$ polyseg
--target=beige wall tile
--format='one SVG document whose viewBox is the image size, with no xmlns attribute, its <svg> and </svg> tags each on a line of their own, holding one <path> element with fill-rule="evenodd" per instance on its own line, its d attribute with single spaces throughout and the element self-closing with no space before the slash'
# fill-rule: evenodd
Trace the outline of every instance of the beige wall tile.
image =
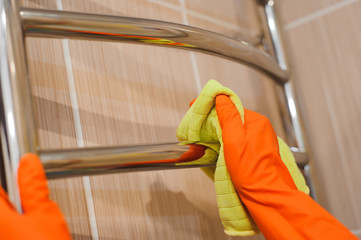
<svg viewBox="0 0 361 240">
<path fill-rule="evenodd" d="M 57 148 L 69 148 L 76 147 L 75 131 L 69 92 L 68 87 L 61 43 L 59 40 L 37 39 L 29 38 L 26 42 L 27 53 L 29 68 L 29 73 L 32 91 L 36 122 L 38 128 L 39 144 L 42 149 Z M 81 236 L 89 236 L 89 224 L 85 198 L 83 192 L 83 186 L 80 179 L 69 179 L 65 180 L 49 181 L 49 185 L 51 193 L 51 197 L 57 202 L 65 216 L 75 239 L 86 239 Z"/>
<path fill-rule="evenodd" d="M 274 85 L 275 85 L 272 80 L 261 76 L 258 72 L 238 63 L 203 54 L 197 54 L 196 57 L 201 81 L 203 86 L 210 79 L 214 79 L 218 81 L 223 85 L 233 90 L 240 98 L 244 107 L 262 114 L 268 117 L 272 123 L 278 135 L 282 137 L 284 136 L 284 132 L 280 124 L 281 123 L 278 106 L 276 101 Z"/>
<path fill-rule="evenodd" d="M 156 171 L 144 173 L 129 173 L 118 175 L 92 178 L 92 184 L 94 193 L 94 199 L 96 210 L 100 235 L 105 239 L 110 239 L 115 236 L 121 236 L 127 239 L 137 239 L 141 238 L 154 239 L 225 239 L 222 227 L 218 218 L 218 212 L 215 206 L 215 196 L 213 183 L 198 169 L 189 169 L 185 170 Z"/>
<path fill-rule="evenodd" d="M 160 48 L 112 44 L 81 42 L 71 41 L 70 46 L 73 62 L 73 70 L 76 82 L 85 145 L 105 145 L 150 143 L 176 140 L 175 135 L 176 128 L 187 109 L 189 101 L 197 96 L 197 92 L 189 60 L 189 53 Z M 92 188 L 99 233 L 101 237 L 105 239 L 121 235 L 131 239 L 147 236 L 151 239 L 158 239 L 161 235 L 170 236 L 182 232 L 174 239 L 195 238 L 199 236 L 217 236 L 217 240 L 224 236 L 222 227 L 210 228 L 214 224 L 219 224 L 215 199 L 213 194 L 209 191 L 203 195 L 210 197 L 208 205 L 199 204 L 198 195 L 193 195 L 185 185 L 176 194 L 185 201 L 170 201 L 169 208 L 176 209 L 168 215 L 163 216 L 168 209 L 161 208 L 164 198 L 173 200 L 175 196 L 172 180 L 181 183 L 188 179 L 200 183 L 194 187 L 198 193 L 204 189 L 213 189 L 213 183 L 202 174 L 199 169 L 189 170 L 183 176 L 179 171 L 119 174 L 108 176 L 92 177 Z M 193 198 L 197 204 L 207 208 L 201 209 L 194 207 L 188 203 L 188 198 Z M 178 215 L 179 209 L 190 209 L 187 215 Z M 167 188 L 163 187 L 163 182 L 167 182 Z M 185 229 L 194 229 L 191 231 L 182 231 Z M 203 213 L 213 213 L 209 216 Z M 167 225 L 172 221 L 174 225 Z M 158 190 L 158 185 L 163 190 Z"/>
<path fill-rule="evenodd" d="M 176 140 L 174 131 L 187 110 L 189 102 L 198 95 L 189 52 L 145 46 L 81 41 L 71 41 L 69 42 L 85 145 L 105 145 L 151 143 Z M 122 236 L 127 239 L 145 238 L 150 239 L 168 238 L 177 239 L 226 239 L 218 215 L 213 183 L 198 169 L 120 174 L 108 176 L 91 177 L 91 181 L 96 218 L 100 237 L 106 239 L 116 238 Z M 138 8 L 147 8 L 147 17 L 167 20 L 174 22 L 182 22 L 181 12 L 146 2 L 139 3 Z M 128 9 L 126 14 L 134 16 L 143 16 L 132 2 L 118 9 Z M 64 9 L 83 11 L 80 5 L 74 6 L 65 2 Z M 85 10 L 99 12 L 99 8 L 91 10 L 89 4 Z M 248 239 L 261 239 L 258 236 Z M 102 9 L 104 14 L 109 9 Z"/>
<path fill-rule="evenodd" d="M 106 145 L 176 141 L 175 131 L 188 107 L 188 103 L 198 95 L 193 78 L 188 53 L 169 49 L 129 45 L 79 42 L 70 42 L 71 50 L 76 81 L 81 118 L 83 126 L 85 140 L 87 145 L 102 144 Z M 89 46 L 95 50 L 88 52 Z"/>
<path fill-rule="evenodd" d="M 361 38 L 358 28 L 360 3 L 357 3 L 287 32 L 291 51 L 297 90 L 306 124 L 314 157 L 313 172 L 319 187 L 320 202 L 351 229 L 361 229 L 360 210 L 361 194 L 356 190 L 360 181 L 359 121 L 361 114 L 358 107 L 361 72 L 357 65 L 361 51 L 358 43 Z M 84 140 L 86 146 L 149 143 L 175 140 L 175 129 L 188 107 L 189 101 L 198 95 L 190 53 L 169 49 L 121 44 L 80 41 L 69 41 Z M 123 237 L 127 239 L 159 239 L 163 237 L 175 239 L 229 239 L 224 234 L 217 213 L 213 184 L 198 168 L 189 170 L 144 172 L 92 177 L 91 184 L 98 231 L 102 240 Z M 75 133 L 61 42 L 57 40 L 27 40 L 32 89 L 37 116 L 41 147 L 46 148 L 76 147 Z M 196 53 L 196 62 L 202 85 L 210 78 L 216 79 L 226 86 L 232 88 L 241 98 L 246 107 L 268 116 L 275 126 L 279 135 L 283 134 L 280 125 L 280 120 L 271 82 L 254 71 L 236 63 Z M 253 1 L 228 1 L 222 1 L 222 8 L 217 1 L 185 1 L 187 19 L 190 25 L 204 28 L 234 37 L 244 38 L 246 30 L 252 36 L 259 33 Z M 178 0 L 135 1 L 80 1 L 62 0 L 64 10 L 156 19 L 180 23 L 185 23 Z M 50 181 L 52 196 L 58 202 L 68 221 L 75 239 L 90 239 L 90 230 L 85 195 L 81 179 L 73 179 Z M 279 5 L 285 23 L 293 21 L 341 0 L 307 1 L 292 1 L 282 0 Z M 56 9 L 55 1 L 32 0 L 22 4 L 25 6 Z M 261 236 L 241 239 L 262 239 Z"/>
<path fill-rule="evenodd" d="M 299 98 L 302 105 L 302 112 L 307 124 L 307 130 L 314 155 L 314 174 L 319 183 L 320 201 L 339 219 L 352 229 L 361 229 L 360 212 L 361 195 L 358 190 L 361 178 L 359 173 L 361 169 L 360 156 L 360 129 L 359 122 L 361 118 L 361 112 L 358 105 L 361 100 L 361 95 L 359 94 L 361 73 L 358 63 L 361 55 L 360 41 L 361 35 L 358 30 L 359 14 L 361 3 L 356 3 L 287 32 L 292 52 L 292 63 L 296 77 L 296 84 Z"/>
<path fill-rule="evenodd" d="M 275 94 L 275 85 L 271 79 L 259 73 L 247 66 L 228 60 L 200 53 L 195 53 L 199 73 L 202 86 L 204 86 L 209 79 L 215 79 L 225 86 L 231 88 L 240 98 L 244 106 L 249 109 L 260 113 L 266 116 L 270 119 L 276 130 L 277 134 L 283 137 L 284 133 Z M 189 25 L 198 27 L 212 31 L 234 38 L 239 38 L 237 30 L 220 25 L 191 16 L 188 16 Z"/>
<path fill-rule="evenodd" d="M 238 26 L 234 25 L 229 25 L 211 21 L 206 19 L 202 19 L 196 16 L 188 15 L 187 14 L 188 25 L 204 29 L 220 34 L 227 36 L 240 41 L 253 41 L 257 39 L 258 33 L 255 29 L 255 31 L 249 31 L 246 29 L 238 28 Z"/>
<path fill-rule="evenodd" d="M 56 0 L 20 0 L 20 6 L 24 7 L 37 8 L 54 9 L 56 9 Z"/>
<path fill-rule="evenodd" d="M 34 105 L 36 111 L 37 123 L 39 134 L 39 143 L 42 148 L 60 148 L 73 147 L 76 143 L 74 138 L 75 132 L 69 93 L 68 92 L 68 87 L 61 44 L 60 40 L 54 40 L 29 38 L 26 42 L 30 77 L 33 97 Z"/>
<path fill-rule="evenodd" d="M 194 1 L 185 1 L 187 16 L 190 19 L 195 19 L 195 21 L 189 21 L 190 25 L 195 26 L 201 27 L 203 22 L 207 22 L 208 28 L 205 28 L 212 31 L 216 31 L 223 34 L 229 35 L 229 30 L 233 30 L 233 35 L 239 38 L 250 38 L 256 36 L 260 31 L 257 16 L 257 9 L 254 1 L 246 0 L 248 1 L 227 0 L 222 2 L 220 8 L 219 1 L 215 0 L 209 1 L 196 0 Z M 225 30 L 217 31 L 220 29 L 216 26 L 222 26 Z"/>
<path fill-rule="evenodd" d="M 67 148 L 76 147 L 75 131 L 69 92 L 68 87 L 62 47 L 60 40 L 37 39 L 30 38 L 26 40 L 27 56 L 29 68 L 29 74 L 33 97 L 33 101 L 40 146 L 42 149 L 57 148 Z M 81 179 L 54 180 L 49 181 L 51 196 L 58 204 L 66 219 L 74 239 L 90 239 L 89 222 Z M 56 9 L 55 1 L 22 1 L 21 6 L 40 8 Z"/>
<path fill-rule="evenodd" d="M 175 50 L 137 45 L 75 41 L 69 41 L 85 145 L 109 145 L 151 143 L 176 140 L 175 133 L 177 126 L 188 108 L 189 102 L 197 96 L 197 91 L 189 53 Z M 99 236 L 103 239 L 119 238 L 132 239 L 144 238 L 149 239 L 169 238 L 176 239 L 221 239 L 225 237 L 218 216 L 213 183 L 198 169 L 188 170 L 133 173 L 94 177 L 91 178 L 92 192 Z M 158 18 L 181 22 L 181 13 L 167 8 L 161 13 L 155 10 L 163 6 L 152 4 L 152 10 L 147 9 L 147 12 L 153 12 L 153 17 L 159 14 Z M 72 6 L 64 4 L 64 8 L 71 8 Z M 136 16 L 137 11 L 129 11 Z M 143 8 L 143 3 L 137 7 Z M 134 4 L 130 3 L 129 10 Z M 204 198 L 208 200 L 206 205 Z M 144 3 L 146 8 L 148 3 Z"/>
<path fill-rule="evenodd" d="M 86 197 L 84 191 L 82 180 L 81 178 L 71 178 L 67 179 L 52 180 L 48 182 L 51 189 L 51 198 L 55 200 L 59 206 L 66 219 L 72 235 L 74 240 L 92 239 L 91 236 L 89 222 L 89 218 L 86 201 Z"/>
<path fill-rule="evenodd" d="M 147 0 L 153 2 L 157 2 L 159 4 L 169 4 L 174 5 L 171 7 L 178 7 L 182 4 L 180 4 L 182 0 Z"/>
<path fill-rule="evenodd" d="M 318 1 L 310 0 L 297 1 L 293 0 L 279 0 L 275 2 L 278 4 L 278 8 L 280 9 L 281 18 L 282 18 L 284 23 L 288 23 L 299 19 L 306 16 L 335 4 L 339 3 L 346 0 L 316 0 Z"/>
<path fill-rule="evenodd" d="M 275 94 L 275 85 L 271 79 L 244 65 L 227 60 L 200 53 L 196 53 L 197 64 L 202 86 L 210 79 L 215 79 L 236 92 L 241 99 L 245 107 L 258 112 L 268 117 L 272 123 L 278 135 L 284 138 L 285 135 Z M 254 19 L 257 13 L 256 5 L 254 1 L 225 1 L 226 8 L 222 7 L 219 12 L 225 15 L 227 11 L 229 16 L 238 15 L 240 19 L 229 17 L 228 20 L 231 25 L 228 26 L 208 20 L 200 18 L 197 15 L 193 16 L 190 12 L 187 16 L 189 25 L 212 31 L 239 40 L 251 41 L 257 34 L 260 30 L 257 24 L 258 20 Z M 217 2 L 211 2 L 209 8 L 205 7 L 202 11 L 207 11 L 208 15 L 214 13 Z M 188 6 L 199 7 L 200 1 L 187 1 Z M 233 26 L 239 26 L 236 30 Z"/>
<path fill-rule="evenodd" d="M 99 0 L 92 1 L 82 0 L 75 1 L 69 0 L 62 0 L 64 10 L 92 13 L 112 15 L 120 16 L 124 16 L 153 19 L 181 23 L 180 11 L 169 8 L 155 2 L 150 1 L 146 0 L 136 0 L 128 1 L 124 0 L 120 1 L 112 0 L 103 1 Z"/>
</svg>

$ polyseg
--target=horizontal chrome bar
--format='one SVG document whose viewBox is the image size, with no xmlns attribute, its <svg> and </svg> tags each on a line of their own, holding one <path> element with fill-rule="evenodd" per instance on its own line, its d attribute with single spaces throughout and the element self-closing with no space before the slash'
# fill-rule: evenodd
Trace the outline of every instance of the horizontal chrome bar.
<svg viewBox="0 0 361 240">
<path fill-rule="evenodd" d="M 81 148 L 73 149 L 51 150 L 43 150 L 39 152 L 39 156 L 42 162 L 48 177 L 51 178 L 61 178 L 73 176 L 78 176 L 113 173 L 121 172 L 153 170 L 164 169 L 171 169 L 193 167 L 197 167 L 214 166 L 216 159 L 212 162 L 208 164 L 203 164 L 191 163 L 188 165 L 185 163 L 197 160 L 206 154 L 206 147 L 198 144 L 182 145 L 175 143 L 165 143 L 163 144 L 157 144 L 130 146 L 112 147 Z M 210 149 L 207 151 L 214 151 Z"/>
<path fill-rule="evenodd" d="M 163 143 L 161 144 L 140 145 L 132 146 L 108 147 L 78 148 L 74 149 L 48 150 L 39 151 L 39 156 L 47 174 L 48 178 L 61 178 L 77 176 L 105 174 L 122 172 L 172 169 L 215 166 L 216 158 L 217 155 L 213 152 L 214 160 L 207 164 L 192 162 L 202 157 L 206 154 L 206 147 L 198 144 L 182 145 L 178 143 Z M 291 148 L 298 160 L 297 163 L 300 168 L 305 164 L 303 153 Z M 213 151 L 209 148 L 208 151 Z"/>
<path fill-rule="evenodd" d="M 280 68 L 276 61 L 263 51 L 243 41 L 238 41 L 216 33 L 201 29 L 184 25 L 154 20 L 136 18 L 111 16 L 71 12 L 37 9 L 21 9 L 20 14 L 24 30 L 25 36 L 36 37 L 44 37 L 65 38 L 86 39 L 144 44 L 156 46 L 162 46 L 193 51 L 201 52 L 221 57 L 245 64 L 255 69 L 270 75 L 275 82 L 282 84 L 286 82 L 288 78 L 288 73 Z"/>
</svg>

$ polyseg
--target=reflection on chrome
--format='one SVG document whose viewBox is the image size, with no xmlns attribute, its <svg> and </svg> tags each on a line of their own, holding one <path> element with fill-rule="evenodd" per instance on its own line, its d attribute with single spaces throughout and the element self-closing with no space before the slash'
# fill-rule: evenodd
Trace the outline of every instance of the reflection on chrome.
<svg viewBox="0 0 361 240">
<path fill-rule="evenodd" d="M 292 122 L 292 129 L 285 127 L 296 140 L 297 146 L 292 149 L 301 160 L 297 162 L 302 166 L 307 166 L 308 160 L 305 152 L 302 125 L 297 111 L 291 83 L 287 84 L 289 79 L 287 61 L 274 12 L 274 1 L 258 0 L 264 11 L 273 44 L 272 45 L 276 59 L 246 42 L 238 41 L 210 31 L 188 26 L 160 21 L 144 19 L 37 9 L 23 9 L 19 11 L 14 0 L 0 0 L 0 12 L 1 16 L 0 31 L 0 59 L 1 73 L 0 92 L 1 96 L 0 111 L 0 129 L 3 167 L 1 175 L 2 185 L 7 188 L 11 200 L 20 210 L 20 201 L 18 196 L 15 178 L 20 156 L 28 152 L 37 153 L 42 160 L 48 176 L 52 178 L 140 170 L 171 169 L 185 167 L 198 167 L 215 165 L 197 165 L 191 163 L 205 154 L 208 149 L 201 145 L 180 145 L 176 143 L 141 145 L 133 146 L 55 150 L 38 150 L 36 131 L 31 103 L 31 97 L 23 41 L 23 34 L 28 37 L 46 37 L 109 41 L 143 44 L 195 51 L 217 56 L 244 64 L 269 75 L 278 84 L 282 86 L 287 99 L 288 106 L 286 110 L 290 113 Z M 189 161 L 189 165 L 179 164 Z"/>
<path fill-rule="evenodd" d="M 110 16 L 60 11 L 36 9 L 21 9 L 20 14 L 26 36 L 37 37 L 47 37 L 64 38 L 87 39 L 145 44 L 152 45 L 163 46 L 201 52 L 218 56 L 248 65 L 271 76 L 278 83 L 284 83 L 288 78 L 287 72 L 281 69 L 275 60 L 264 52 L 249 44 L 232 39 L 216 33 L 201 29 L 184 25 L 154 20 L 125 17 Z"/>
<path fill-rule="evenodd" d="M 167 143 L 163 144 L 155 144 L 117 147 L 107 147 L 68 149 L 58 150 L 52 150 L 40 151 L 39 155 L 42 161 L 48 177 L 51 178 L 61 178 L 73 176 L 79 176 L 99 174 L 116 173 L 116 172 L 148 170 L 167 169 L 213 166 L 215 165 L 216 159 L 206 164 L 199 165 L 191 162 L 203 157 L 206 153 L 207 147 L 197 144 L 182 145 L 175 143 Z M 191 163 L 188 165 L 178 164 L 187 162 Z M 209 148 L 208 151 L 214 151 Z"/>
<path fill-rule="evenodd" d="M 3 164 L 1 164 L 2 172 L 0 173 L 2 186 L 7 189 L 10 200 L 14 203 L 17 208 L 20 209 L 20 202 L 17 191 L 16 175 L 20 157 L 27 152 L 36 152 L 36 137 L 30 89 L 28 78 L 21 24 L 16 6 L 14 5 L 16 1 L 6 0 L 0 0 L 0 12 L 1 16 L 0 21 L 0 81 L 0 130 L 2 158 Z"/>
</svg>

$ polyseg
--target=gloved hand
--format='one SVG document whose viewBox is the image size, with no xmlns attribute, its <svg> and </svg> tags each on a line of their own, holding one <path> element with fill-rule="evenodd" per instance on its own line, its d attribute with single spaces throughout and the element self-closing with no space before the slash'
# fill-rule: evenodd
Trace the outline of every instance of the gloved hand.
<svg viewBox="0 0 361 240">
<path fill-rule="evenodd" d="M 31 154 L 27 154 L 21 159 L 18 171 L 18 181 L 22 206 L 24 213 L 20 214 L 18 213 L 10 202 L 7 195 L 1 187 L 0 190 L 0 239 L 9 240 L 23 240 L 27 239 L 32 240 L 66 240 L 71 239 L 71 237 L 64 218 L 58 206 L 54 202 L 49 199 L 49 191 L 45 174 L 41 163 L 37 156 Z"/>
<path fill-rule="evenodd" d="M 329 240 L 337 239 L 358 240 L 353 234 L 330 214 L 303 192 L 298 191 L 286 167 L 282 161 L 279 153 L 277 136 L 267 118 L 259 114 L 245 109 L 245 122 L 243 126 L 240 115 L 227 95 L 219 95 L 216 99 L 216 109 L 222 131 L 225 159 L 232 181 L 240 197 L 252 216 L 261 231 L 268 240 L 328 239 Z"/>
</svg>

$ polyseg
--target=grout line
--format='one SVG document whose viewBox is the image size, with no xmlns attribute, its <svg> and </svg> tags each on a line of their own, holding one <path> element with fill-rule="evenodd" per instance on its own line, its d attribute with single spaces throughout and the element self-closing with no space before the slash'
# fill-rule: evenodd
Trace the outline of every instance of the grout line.
<svg viewBox="0 0 361 240">
<path fill-rule="evenodd" d="M 90 180 L 89 176 L 83 176 L 82 179 L 87 207 L 89 219 L 90 228 L 92 239 L 93 240 L 99 240 L 99 237 L 97 227 L 97 223 L 95 213 L 94 204 L 92 195 L 92 191 L 91 187 Z"/>
<path fill-rule="evenodd" d="M 216 18 L 211 17 L 197 12 L 195 11 L 190 10 L 186 10 L 187 14 L 201 19 L 204 20 L 214 23 L 218 25 L 226 27 L 232 30 L 242 31 L 246 31 L 249 32 L 249 30 L 243 29 L 239 26 L 225 21 L 220 20 Z"/>
<path fill-rule="evenodd" d="M 178 6 L 174 4 L 169 3 L 161 1 L 162 0 L 149 0 L 149 2 L 152 2 L 168 8 L 175 10 L 180 11 L 180 10 L 179 6 Z"/>
<path fill-rule="evenodd" d="M 233 30 L 235 30 L 243 32 L 250 32 L 246 29 L 244 29 L 237 25 L 208 16 L 191 10 L 186 9 L 181 3 L 181 7 L 180 7 L 177 5 L 165 2 L 161 0 L 149 0 L 149 1 L 171 9 L 179 11 L 184 12 L 189 15 L 192 16 L 196 17 L 200 19 L 205 20 L 210 22 L 227 28 Z"/>
<path fill-rule="evenodd" d="M 314 20 L 321 17 L 336 11 L 359 1 L 360 0 L 345 0 L 320 10 L 313 13 L 291 22 L 285 25 L 284 30 L 290 30 L 296 28 Z M 328 93 L 326 92 L 325 94 L 327 102 L 327 108 L 331 116 L 336 114 L 333 111 L 333 106 L 330 106 L 331 101 Z M 340 134 L 336 127 L 334 127 L 338 124 L 334 122 L 332 117 L 331 119 L 331 125 L 333 129 L 336 136 L 340 136 Z M 349 177 L 345 177 L 346 182 L 346 186 L 350 192 L 352 192 L 350 187 L 352 181 Z M 350 201 L 354 209 L 356 209 L 357 203 L 353 197 Z M 353 234 L 357 235 L 361 234 L 361 229 L 351 230 Z M 340 149 L 341 155 L 345 155 L 345 151 L 343 145 L 342 145 Z M 347 173 L 347 167 L 342 163 L 342 170 Z M 356 214 L 355 218 L 359 220 L 359 218 Z"/>
<path fill-rule="evenodd" d="M 192 65 L 194 76 L 196 83 L 197 91 L 199 95 L 200 91 L 201 93 L 202 87 L 200 76 L 196 59 L 195 54 L 194 52 L 190 52 L 191 63 Z M 186 9 L 184 0 L 179 0 L 180 6 L 181 6 L 182 22 L 187 25 L 189 25 L 188 19 L 187 16 L 187 11 Z"/>
<path fill-rule="evenodd" d="M 84 142 L 83 138 L 81 122 L 80 117 L 76 91 L 73 72 L 69 46 L 68 41 L 67 39 L 62 39 L 62 44 L 64 53 L 64 57 L 66 69 L 68 84 L 70 94 L 70 98 L 71 102 L 74 121 L 76 134 L 77 143 L 78 147 L 84 147 Z"/>
<path fill-rule="evenodd" d="M 84 143 L 81 124 L 78 104 L 77 100 L 77 96 L 75 88 L 74 77 L 72 69 L 72 65 L 70 55 L 69 45 L 67 39 L 63 39 L 62 41 L 64 52 L 64 56 L 66 68 L 69 89 L 73 115 L 76 134 L 77 142 L 78 147 L 84 147 Z M 92 239 L 95 240 L 99 239 L 97 230 L 97 226 L 94 207 L 93 202 L 92 191 L 90 185 L 90 181 L 88 176 L 84 176 L 82 179 L 85 194 L 85 198 L 89 217 L 91 234 L 92 234 Z"/>
<path fill-rule="evenodd" d="M 333 12 L 337 10 L 357 2 L 360 0 L 345 0 L 341 2 L 340 2 L 325 8 L 317 11 L 301 18 L 291 22 L 285 25 L 285 30 L 290 30 L 300 26 L 304 24 L 314 20 L 318 18 Z"/>
<path fill-rule="evenodd" d="M 182 21 L 185 25 L 189 25 L 189 23 L 187 15 L 187 10 L 185 5 L 185 1 L 183 0 L 179 0 L 180 5 L 180 9 L 182 16 Z"/>
<path fill-rule="evenodd" d="M 62 44 L 67 77 L 71 103 L 74 122 L 76 134 L 77 143 L 78 147 L 84 147 L 84 140 L 83 136 L 78 104 L 73 71 L 68 40 L 63 38 Z M 91 235 L 93 240 L 98 240 L 99 238 L 95 213 L 91 186 L 89 176 L 84 176 L 86 177 L 82 177 L 82 181 L 84 189 L 85 197 L 89 219 Z M 63 10 L 62 0 L 56 0 L 56 5 L 58 10 Z"/>
</svg>

